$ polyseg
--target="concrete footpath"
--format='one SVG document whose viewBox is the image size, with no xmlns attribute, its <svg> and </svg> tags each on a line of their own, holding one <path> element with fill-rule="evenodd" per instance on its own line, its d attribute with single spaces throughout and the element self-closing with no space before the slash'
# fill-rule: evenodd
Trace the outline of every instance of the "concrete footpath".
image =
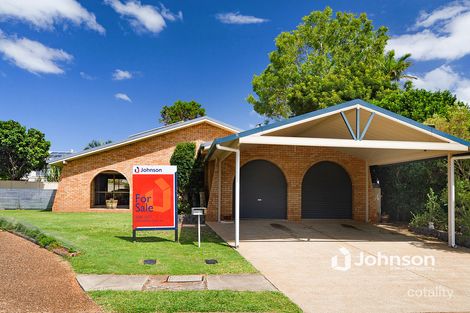
<svg viewBox="0 0 470 313">
<path fill-rule="evenodd" d="M 78 274 L 76 277 L 79 284 L 85 291 L 108 290 L 154 291 L 163 290 L 222 290 L 245 291 L 278 291 L 262 274 L 248 274 L 206 275 L 130 275 L 107 275 L 85 274 Z"/>
</svg>

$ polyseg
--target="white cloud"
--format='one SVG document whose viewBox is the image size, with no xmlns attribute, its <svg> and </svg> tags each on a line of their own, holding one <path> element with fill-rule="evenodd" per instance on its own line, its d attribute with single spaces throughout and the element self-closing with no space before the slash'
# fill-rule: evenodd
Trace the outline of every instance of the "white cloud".
<svg viewBox="0 0 470 313">
<path fill-rule="evenodd" d="M 84 79 L 89 80 L 94 80 L 97 78 L 95 77 L 90 75 L 84 72 L 80 72 L 80 76 Z"/>
<path fill-rule="evenodd" d="M 104 33 L 105 29 L 101 25 L 97 23 L 95 15 L 84 8 L 75 0 L 0 0 L 0 20 L 20 20 L 31 24 L 40 29 L 53 29 L 55 24 L 66 21 L 76 25 L 83 25 L 100 33 Z"/>
<path fill-rule="evenodd" d="M 430 27 L 438 22 L 447 20 L 463 12 L 468 11 L 468 8 L 466 3 L 453 2 L 446 6 L 441 7 L 437 9 L 430 13 L 422 12 L 416 22 L 415 27 Z"/>
<path fill-rule="evenodd" d="M 145 31 L 155 33 L 161 32 L 166 26 L 165 19 L 171 21 L 182 20 L 183 16 L 181 11 L 176 14 L 172 13 L 162 5 L 160 11 L 154 6 L 141 4 L 141 2 L 136 0 L 130 0 L 123 4 L 120 0 L 104 0 L 109 5 L 118 13 L 122 16 L 128 18 L 130 23 L 136 31 Z"/>
<path fill-rule="evenodd" d="M 35 74 L 62 74 L 64 71 L 59 64 L 60 61 L 67 62 L 73 60 L 73 56 L 60 49 L 54 49 L 46 46 L 39 42 L 25 38 L 7 37 L 0 31 L 0 52 L 5 60 L 7 60 L 19 67 Z"/>
<path fill-rule="evenodd" d="M 242 15 L 238 12 L 231 12 L 227 13 L 220 13 L 216 15 L 216 19 L 225 24 L 257 24 L 266 22 L 270 21 L 268 19 L 260 18 L 254 16 L 250 16 Z"/>
<path fill-rule="evenodd" d="M 132 101 L 128 95 L 124 93 L 116 93 L 115 96 L 116 99 L 125 101 L 129 102 L 133 102 Z"/>
<path fill-rule="evenodd" d="M 165 19 L 170 21 L 183 20 L 183 14 L 180 10 L 177 14 L 173 13 L 162 4 L 161 5 L 161 10 L 160 12 L 161 14 L 164 18 Z"/>
<path fill-rule="evenodd" d="M 470 53 L 470 1 L 465 1 L 461 2 L 452 2 L 429 13 L 421 13 L 415 24 L 415 32 L 394 37 L 389 40 L 388 49 L 394 49 L 398 55 L 402 55 L 406 53 L 411 53 L 413 58 L 417 60 L 432 60 L 439 59 L 451 61 L 459 59 Z"/>
<path fill-rule="evenodd" d="M 465 102 L 470 103 L 470 79 L 467 78 L 454 71 L 452 67 L 448 65 L 443 65 L 423 75 L 415 75 L 418 79 L 413 83 L 416 87 L 435 91 L 440 90 L 450 90 L 456 94 L 457 98 Z"/>
<path fill-rule="evenodd" d="M 131 79 L 133 78 L 133 74 L 131 72 L 123 70 L 117 69 L 112 73 L 113 80 L 124 80 Z"/>
</svg>

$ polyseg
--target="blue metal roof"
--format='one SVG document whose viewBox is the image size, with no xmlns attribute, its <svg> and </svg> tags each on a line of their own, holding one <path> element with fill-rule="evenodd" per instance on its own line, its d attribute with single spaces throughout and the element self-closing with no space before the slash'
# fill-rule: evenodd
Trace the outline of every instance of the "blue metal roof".
<svg viewBox="0 0 470 313">
<path fill-rule="evenodd" d="M 280 127 L 318 116 L 328 113 L 345 109 L 356 105 L 360 105 L 371 110 L 373 110 L 411 125 L 453 141 L 470 147 L 470 142 L 425 125 L 411 119 L 372 104 L 360 99 L 355 99 L 326 108 L 300 115 L 270 124 L 262 126 L 224 137 L 214 140 L 207 156 L 209 158 L 215 148 L 216 145 L 233 140 Z"/>
</svg>

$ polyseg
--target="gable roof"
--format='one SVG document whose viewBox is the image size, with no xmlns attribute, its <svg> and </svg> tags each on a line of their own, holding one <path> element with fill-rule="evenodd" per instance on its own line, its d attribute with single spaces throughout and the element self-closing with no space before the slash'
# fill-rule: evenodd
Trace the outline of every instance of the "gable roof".
<svg viewBox="0 0 470 313">
<path fill-rule="evenodd" d="M 126 145 L 152 137 L 161 135 L 184 128 L 197 125 L 203 123 L 208 123 L 214 126 L 233 132 L 240 132 L 240 129 L 207 116 L 203 116 L 191 120 L 179 122 L 148 130 L 131 135 L 125 139 L 78 152 L 66 156 L 61 158 L 57 158 L 51 161 L 49 164 L 56 164 L 94 154 Z"/>
<path fill-rule="evenodd" d="M 207 156 L 207 160 L 211 156 L 217 144 L 225 143 L 245 137 L 250 136 L 258 136 L 270 133 L 278 130 L 296 125 L 300 123 L 305 123 L 309 121 L 345 111 L 355 107 L 362 108 L 378 113 L 388 118 L 396 121 L 408 126 L 442 139 L 461 144 L 470 147 L 470 142 L 438 130 L 432 127 L 423 124 L 385 109 L 367 102 L 360 99 L 353 100 L 315 111 L 276 122 L 224 137 L 214 140 Z"/>
</svg>

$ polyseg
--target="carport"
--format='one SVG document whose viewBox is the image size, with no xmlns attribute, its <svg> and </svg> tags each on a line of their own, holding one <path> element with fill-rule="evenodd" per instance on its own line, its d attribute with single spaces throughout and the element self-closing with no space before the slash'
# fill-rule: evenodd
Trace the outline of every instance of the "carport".
<svg viewBox="0 0 470 313">
<path fill-rule="evenodd" d="M 385 165 L 426 159 L 448 157 L 448 187 L 449 192 L 448 227 L 449 231 L 448 244 L 455 247 L 455 214 L 454 160 L 468 158 L 470 143 L 361 100 L 353 100 L 338 105 L 256 128 L 215 140 L 208 149 L 206 160 L 214 165 L 209 197 L 208 212 L 218 221 L 222 221 L 222 211 L 227 212 L 231 206 L 235 228 L 235 247 L 239 245 L 239 222 L 241 208 L 244 217 L 271 218 L 283 218 L 283 208 L 288 219 L 293 220 L 312 218 L 351 218 L 368 222 L 377 220 L 371 199 L 371 182 L 369 167 L 375 165 Z M 233 196 L 233 205 L 225 199 Z M 233 177 L 233 192 L 231 186 L 231 177 Z M 288 199 L 283 207 L 284 196 Z M 272 211 L 265 211 L 272 207 Z"/>
</svg>

